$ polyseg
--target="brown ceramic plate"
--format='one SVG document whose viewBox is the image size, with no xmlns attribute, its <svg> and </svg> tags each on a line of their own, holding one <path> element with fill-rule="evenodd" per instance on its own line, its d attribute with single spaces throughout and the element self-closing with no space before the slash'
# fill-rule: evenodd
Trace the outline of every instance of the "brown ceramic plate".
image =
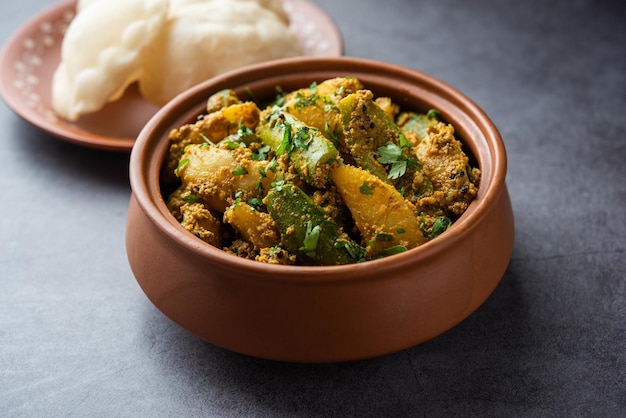
<svg viewBox="0 0 626 418">
<path fill-rule="evenodd" d="M 118 151 L 130 151 L 137 135 L 145 124 L 159 109 L 141 97 L 136 87 L 132 86 L 120 100 L 109 104 L 100 111 L 83 117 L 76 123 L 71 123 L 57 117 L 51 108 L 51 84 L 53 74 L 60 61 L 60 48 L 64 32 L 75 14 L 75 0 L 66 0 L 40 13 L 18 30 L 8 41 L 0 54 L 0 95 L 14 112 L 28 122 L 60 139 L 88 147 Z M 339 30 L 329 16 L 308 0 L 284 0 L 285 8 L 291 19 L 292 26 L 307 56 L 340 56 L 343 52 L 343 44 Z"/>
</svg>

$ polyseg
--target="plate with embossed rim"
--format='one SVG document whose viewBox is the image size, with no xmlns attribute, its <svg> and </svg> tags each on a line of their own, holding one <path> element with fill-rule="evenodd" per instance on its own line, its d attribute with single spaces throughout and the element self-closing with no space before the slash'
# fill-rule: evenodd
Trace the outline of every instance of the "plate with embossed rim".
<svg viewBox="0 0 626 418">
<path fill-rule="evenodd" d="M 40 13 L 15 32 L 9 39 L 0 53 L 0 95 L 11 109 L 27 122 L 60 139 L 92 148 L 127 152 L 131 150 L 137 135 L 146 122 L 155 114 L 159 107 L 142 98 L 135 84 L 131 85 L 120 100 L 108 104 L 101 110 L 82 117 L 74 123 L 63 120 L 55 114 L 51 107 L 51 86 L 53 74 L 60 61 L 60 52 L 63 36 L 75 13 L 76 0 L 69 0 L 60 3 Z M 307 0 L 284 0 L 285 9 L 291 20 L 290 24 L 302 47 L 305 56 L 339 56 L 343 54 L 343 43 L 341 35 L 333 20 L 320 8 Z"/>
</svg>

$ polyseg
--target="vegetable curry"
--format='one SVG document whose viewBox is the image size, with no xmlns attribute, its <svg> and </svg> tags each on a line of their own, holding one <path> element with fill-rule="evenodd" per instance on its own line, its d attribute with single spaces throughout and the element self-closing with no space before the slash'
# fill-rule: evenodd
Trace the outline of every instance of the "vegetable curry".
<svg viewBox="0 0 626 418">
<path fill-rule="evenodd" d="M 208 99 L 206 112 L 195 121 L 170 132 L 170 145 L 161 178 L 169 209 L 183 227 L 203 241 L 238 256 L 267 263 L 306 265 L 335 265 L 362 262 L 399 253 L 418 246 L 444 232 L 466 209 L 477 193 L 481 170 L 472 167 L 460 141 L 455 138 L 454 127 L 441 121 L 436 110 L 421 113 L 401 108 L 389 98 L 377 97 L 353 76 L 329 79 L 291 92 L 281 92 L 271 104 L 262 106 L 253 101 L 242 101 L 233 90 L 220 91 Z"/>
</svg>

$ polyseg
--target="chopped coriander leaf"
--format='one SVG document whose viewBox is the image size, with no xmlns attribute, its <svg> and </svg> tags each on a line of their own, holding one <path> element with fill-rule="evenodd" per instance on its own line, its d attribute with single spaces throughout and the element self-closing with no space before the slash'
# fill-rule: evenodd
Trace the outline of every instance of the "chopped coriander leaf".
<svg viewBox="0 0 626 418">
<path fill-rule="evenodd" d="M 283 120 L 282 122 L 284 129 L 283 136 L 280 144 L 276 151 L 277 155 L 287 154 L 291 151 L 293 147 L 292 138 L 292 129 L 291 124 Z"/>
<path fill-rule="evenodd" d="M 309 126 L 304 126 L 298 129 L 297 129 L 295 134 L 293 138 L 293 144 L 295 148 L 306 149 L 311 141 L 313 139 L 309 133 Z"/>
<path fill-rule="evenodd" d="M 267 177 L 267 172 L 269 171 L 276 172 L 276 170 L 278 163 L 274 157 L 267 165 L 263 170 L 263 168 L 259 168 L 259 172 L 263 178 Z"/>
<path fill-rule="evenodd" d="M 299 92 L 296 95 L 296 99 L 295 108 L 299 110 L 300 109 L 305 107 L 314 106 L 316 105 L 318 97 L 316 94 L 311 94 L 313 95 L 306 96 Z"/>
<path fill-rule="evenodd" d="M 315 252 L 319 240 L 320 232 L 320 226 L 318 225 L 313 226 L 310 220 L 307 223 L 307 227 L 305 237 L 303 241 L 303 246 L 298 249 L 304 251 L 307 255 L 311 256 L 315 256 Z"/>
<path fill-rule="evenodd" d="M 261 147 L 256 152 L 251 154 L 251 159 L 255 161 L 261 161 L 265 160 L 265 154 L 270 151 L 270 145 L 266 145 Z"/>
<path fill-rule="evenodd" d="M 281 191 L 285 184 L 285 182 L 283 178 L 281 176 L 281 178 L 273 182 L 272 183 L 271 185 L 273 189 L 277 191 Z"/>
<path fill-rule="evenodd" d="M 243 193 L 244 192 L 240 190 L 235 193 L 235 206 L 237 206 L 242 202 L 242 198 L 241 197 Z"/>
<path fill-rule="evenodd" d="M 444 216 L 437 218 L 433 224 L 430 233 L 426 230 L 425 223 L 425 214 L 422 212 L 421 216 L 420 229 L 424 236 L 430 239 L 434 238 L 442 233 L 446 230 L 452 225 L 452 221 L 448 217 Z"/>
<path fill-rule="evenodd" d="M 338 142 L 338 138 L 336 134 L 330 128 L 328 121 L 325 122 L 325 128 L 324 126 L 325 131 L 329 138 L 333 140 L 336 144 Z"/>
<path fill-rule="evenodd" d="M 452 221 L 447 217 L 446 218 L 445 216 L 437 218 L 432 227 L 432 231 L 429 235 L 429 238 L 433 238 L 439 235 L 449 228 L 452 224 Z"/>
<path fill-rule="evenodd" d="M 378 241 L 392 241 L 393 239 L 393 235 L 388 233 L 379 233 L 375 234 L 375 239 Z"/>
<path fill-rule="evenodd" d="M 398 234 L 402 234 L 406 232 L 404 228 L 400 227 L 399 226 L 396 230 L 396 231 Z"/>
<path fill-rule="evenodd" d="M 252 207 L 256 209 L 260 208 L 263 204 L 263 203 L 262 199 L 258 198 L 251 198 L 247 203 Z"/>
<path fill-rule="evenodd" d="M 186 203 L 198 203 L 202 202 L 202 200 L 198 195 L 192 194 L 190 194 L 183 197 L 183 201 Z"/>
<path fill-rule="evenodd" d="M 408 167 L 415 168 L 421 168 L 421 163 L 417 160 L 410 159 L 403 157 L 403 160 L 407 163 Z"/>
<path fill-rule="evenodd" d="M 406 247 L 401 245 L 398 245 L 391 247 L 381 250 L 380 254 L 384 256 L 387 256 L 401 253 L 407 251 Z"/>
<path fill-rule="evenodd" d="M 239 143 L 232 141 L 229 140 L 221 142 L 224 143 L 228 148 L 232 150 L 240 146 L 240 143 Z"/>
<path fill-rule="evenodd" d="M 175 170 L 175 174 L 178 176 L 181 169 L 181 168 L 189 162 L 189 160 L 185 158 L 185 159 L 180 160 L 180 161 L 177 166 Z"/>
<path fill-rule="evenodd" d="M 365 248 L 353 242 L 339 241 L 334 242 L 334 247 L 339 249 L 344 248 L 352 258 L 361 261 L 365 261 L 369 255 Z"/>
<path fill-rule="evenodd" d="M 364 181 L 359 187 L 359 191 L 363 194 L 368 195 L 372 195 L 375 188 L 375 187 L 376 186 L 372 185 L 366 181 Z"/>
<path fill-rule="evenodd" d="M 392 179 L 396 179 L 402 176 L 406 173 L 407 163 L 406 161 L 397 161 L 392 164 L 392 165 L 388 175 L 388 178 Z"/>
<path fill-rule="evenodd" d="M 399 135 L 399 139 L 400 147 L 405 148 L 411 148 L 413 147 L 411 143 L 409 142 L 404 133 L 402 133 Z"/>
<path fill-rule="evenodd" d="M 270 248 L 269 253 L 270 256 L 274 256 L 275 255 L 281 251 L 282 251 L 282 249 L 279 245 L 275 245 L 275 246 Z"/>
<path fill-rule="evenodd" d="M 430 119 L 434 118 L 438 118 L 439 114 L 439 111 L 435 109 L 429 109 L 427 113 L 427 117 Z"/>
<path fill-rule="evenodd" d="M 235 134 L 238 139 L 242 138 L 244 136 L 253 134 L 253 131 L 245 125 L 241 123 L 239 123 L 238 126 L 237 133 Z"/>
<path fill-rule="evenodd" d="M 383 164 L 392 164 L 398 161 L 402 154 L 401 148 L 397 145 L 390 142 L 384 146 L 377 149 L 380 155 L 380 156 L 377 160 Z"/>
<path fill-rule="evenodd" d="M 241 175 L 248 174 L 247 170 L 240 165 L 238 165 L 236 169 L 232 170 L 232 172 L 231 173 L 236 176 L 239 175 Z"/>
<path fill-rule="evenodd" d="M 325 96 L 321 96 L 320 98 L 322 99 L 325 104 L 323 108 L 324 113 L 335 112 L 340 113 L 340 111 L 336 104 L 330 98 Z"/>
<path fill-rule="evenodd" d="M 406 172 L 407 167 L 419 167 L 420 165 L 417 161 L 407 158 L 402 155 L 402 149 L 410 147 L 410 144 L 402 134 L 401 137 L 401 143 L 403 138 L 408 145 L 401 147 L 390 142 L 385 145 L 385 146 L 378 148 L 379 156 L 378 161 L 384 164 L 392 164 L 387 178 L 396 179 L 404 175 Z"/>
</svg>

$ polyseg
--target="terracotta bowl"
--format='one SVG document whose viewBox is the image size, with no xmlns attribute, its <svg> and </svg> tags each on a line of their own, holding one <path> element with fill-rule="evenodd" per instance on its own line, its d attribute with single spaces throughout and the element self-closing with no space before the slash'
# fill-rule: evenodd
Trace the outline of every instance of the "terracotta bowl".
<svg viewBox="0 0 626 418">
<path fill-rule="evenodd" d="M 141 132 L 132 151 L 130 166 L 132 193 L 128 216 L 126 243 L 129 262 L 137 281 L 149 299 L 169 318 L 192 333 L 217 346 L 256 357 L 293 362 L 335 362 L 369 358 L 395 352 L 424 342 L 448 330 L 469 316 L 488 298 L 504 274 L 512 253 L 514 238 L 514 219 L 505 180 L 507 165 L 505 147 L 495 126 L 480 108 L 457 90 L 429 76 L 410 69 L 368 60 L 341 57 L 289 59 L 253 66 L 216 77 L 180 95 L 155 115 Z M 482 170 L 478 196 L 458 221 L 443 234 L 418 248 L 382 259 L 353 265 L 321 267 L 270 265 L 232 256 L 199 240 L 181 227 L 167 209 L 159 186 L 159 172 L 168 147 L 167 135 L 171 129 L 192 121 L 203 112 L 208 96 L 224 88 L 232 88 L 241 93 L 249 88 L 260 98 L 274 98 L 276 85 L 288 90 L 307 86 L 312 82 L 345 75 L 356 76 L 377 96 L 389 96 L 406 109 L 423 110 L 438 109 L 443 119 L 455 126 L 457 134 Z"/>
</svg>

